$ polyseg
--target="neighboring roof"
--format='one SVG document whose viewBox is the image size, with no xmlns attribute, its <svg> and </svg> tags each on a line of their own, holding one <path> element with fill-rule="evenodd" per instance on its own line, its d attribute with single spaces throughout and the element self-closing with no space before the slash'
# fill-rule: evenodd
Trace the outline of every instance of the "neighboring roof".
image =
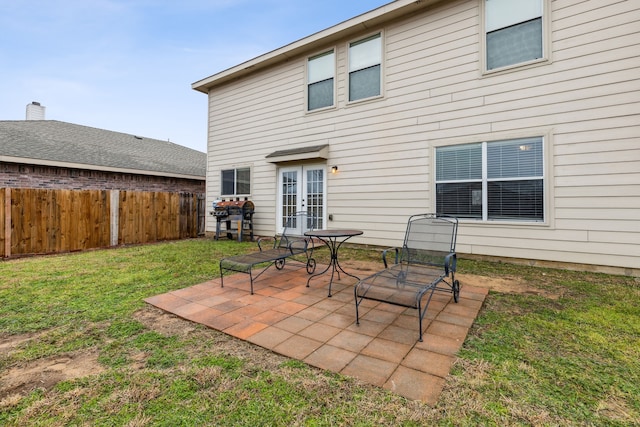
<svg viewBox="0 0 640 427">
<path fill-rule="evenodd" d="M 35 164 L 76 168 L 195 179 L 204 179 L 206 175 L 206 154 L 198 151 L 169 142 L 52 120 L 25 120 L 23 121 L 0 121 L 0 161 L 5 162 Z"/>
<path fill-rule="evenodd" d="M 416 12 L 442 0 L 396 0 L 380 7 L 299 40 L 280 48 L 233 67 L 196 82 L 192 84 L 192 89 L 206 93 L 212 88 L 281 62 L 285 61 L 311 51 L 323 48 L 342 39 L 353 36 L 371 29 L 379 28 L 385 23 Z"/>
</svg>

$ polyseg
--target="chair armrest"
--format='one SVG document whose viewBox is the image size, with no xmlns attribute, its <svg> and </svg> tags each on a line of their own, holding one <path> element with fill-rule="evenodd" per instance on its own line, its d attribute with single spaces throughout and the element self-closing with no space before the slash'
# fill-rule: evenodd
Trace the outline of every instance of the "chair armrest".
<svg viewBox="0 0 640 427">
<path fill-rule="evenodd" d="M 263 242 L 273 241 L 273 246 L 274 248 L 277 241 L 277 239 L 274 235 L 274 237 L 260 237 L 257 241 L 258 246 L 260 251 L 264 250 L 262 246 Z"/>
<path fill-rule="evenodd" d="M 305 240 L 307 243 L 307 250 L 308 250 L 310 246 L 312 253 L 315 249 L 315 242 L 313 238 L 312 237 L 309 237 L 305 238 Z"/>
<path fill-rule="evenodd" d="M 398 264 L 399 260 L 399 248 L 395 247 L 396 248 L 391 248 L 385 249 L 382 253 L 382 257 L 383 263 L 385 268 L 388 268 L 387 256 L 387 252 L 391 251 L 395 251 L 394 262 L 394 264 Z"/>
<path fill-rule="evenodd" d="M 445 257 L 444 262 L 444 267 L 446 275 L 448 276 L 450 271 L 454 273 L 455 273 L 457 264 L 457 254 L 455 253 L 450 253 Z"/>
<path fill-rule="evenodd" d="M 301 250 L 306 251 L 307 249 L 308 243 L 307 239 L 293 239 L 291 240 L 287 240 L 287 249 L 291 252 L 289 253 L 294 254 L 294 250 L 297 246 L 297 248 L 301 248 Z"/>
</svg>

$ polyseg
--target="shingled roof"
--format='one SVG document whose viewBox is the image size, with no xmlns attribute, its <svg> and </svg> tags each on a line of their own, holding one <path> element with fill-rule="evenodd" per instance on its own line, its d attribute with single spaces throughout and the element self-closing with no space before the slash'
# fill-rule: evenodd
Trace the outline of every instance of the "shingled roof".
<svg viewBox="0 0 640 427">
<path fill-rule="evenodd" d="M 197 179 L 203 179 L 206 175 L 206 154 L 174 143 L 53 120 L 27 120 L 25 121 L 0 121 L 0 161 L 18 163 L 49 165 L 82 169 L 102 170 Z"/>
</svg>

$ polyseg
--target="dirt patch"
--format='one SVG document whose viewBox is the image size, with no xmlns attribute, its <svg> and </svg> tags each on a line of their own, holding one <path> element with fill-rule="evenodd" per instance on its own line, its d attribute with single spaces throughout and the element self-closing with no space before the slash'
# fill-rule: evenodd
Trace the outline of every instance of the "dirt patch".
<svg viewBox="0 0 640 427">
<path fill-rule="evenodd" d="M 97 374 L 105 370 L 98 362 L 98 352 L 82 352 L 40 359 L 28 363 L 23 366 L 16 366 L 3 373 L 0 383 L 0 408 L 5 398 L 10 400 L 17 395 L 25 395 L 36 389 L 42 389 L 49 390 L 61 381 L 69 380 Z M 8 347 L 5 342 L 4 350 Z"/>
<path fill-rule="evenodd" d="M 0 383 L 0 408 L 10 405 L 34 390 L 41 389 L 50 390 L 59 382 L 98 374 L 104 371 L 104 367 L 99 364 L 97 351 L 85 351 L 44 358 L 14 366 L 2 372 Z M 167 336 L 184 336 L 191 333 L 196 329 L 194 325 L 179 318 L 154 309 L 146 308 L 135 313 L 133 317 L 148 328 Z M 7 355 L 25 343 L 38 339 L 47 331 L 39 333 L 18 335 L 0 338 L 0 355 Z M 147 355 L 142 353 L 132 355 L 133 362 L 131 368 L 136 369 L 142 369 L 145 365 Z"/>
<path fill-rule="evenodd" d="M 195 324 L 190 322 L 186 322 L 178 317 L 167 313 L 161 310 L 149 307 L 146 307 L 134 313 L 133 318 L 149 329 L 165 336 L 174 336 L 183 337 L 192 333 L 196 330 Z"/>
<path fill-rule="evenodd" d="M 512 277 L 494 277 L 466 274 L 456 274 L 456 278 L 460 281 L 462 288 L 466 285 L 481 287 L 496 292 L 512 294 L 535 295 L 541 296 L 552 299 L 558 299 L 561 295 L 539 288 L 535 287 L 521 279 Z M 356 261 L 347 260 L 341 263 L 344 267 L 366 273 L 375 273 L 383 268 L 382 262 Z"/>
<path fill-rule="evenodd" d="M 501 277 L 493 277 L 465 274 L 459 274 L 455 277 L 460 280 L 462 288 L 466 285 L 470 285 L 488 289 L 495 292 L 511 294 L 535 295 L 553 299 L 559 299 L 560 295 L 546 290 L 535 287 L 517 278 Z"/>
<path fill-rule="evenodd" d="M 11 336 L 4 338 L 0 339 L 0 354 L 5 354 L 12 350 L 21 344 L 30 340 L 34 338 L 37 334 L 26 334 L 22 335 L 16 336 Z"/>
<path fill-rule="evenodd" d="M 214 343 L 216 353 L 246 360 L 247 364 L 271 371 L 276 371 L 287 358 L 271 351 L 255 345 L 247 341 L 240 340 L 219 331 L 196 324 L 152 306 L 147 306 L 134 314 L 134 318 L 142 323 L 151 330 L 167 336 L 178 336 L 185 339 L 188 334 L 190 340 Z M 196 345 L 188 352 L 199 356 L 203 352 L 202 348 Z"/>
</svg>

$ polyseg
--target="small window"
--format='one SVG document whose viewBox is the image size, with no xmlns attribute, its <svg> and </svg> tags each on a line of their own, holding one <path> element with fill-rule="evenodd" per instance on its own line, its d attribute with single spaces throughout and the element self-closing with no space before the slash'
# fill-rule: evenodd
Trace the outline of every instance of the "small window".
<svg viewBox="0 0 640 427">
<path fill-rule="evenodd" d="M 221 194 L 224 196 L 250 195 L 250 168 L 239 168 L 237 169 L 232 169 L 222 170 L 221 174 L 222 182 Z"/>
<path fill-rule="evenodd" d="M 351 43 L 349 47 L 349 102 L 381 95 L 381 75 L 382 51 L 381 34 L 377 34 L 356 42 Z"/>
<path fill-rule="evenodd" d="M 543 139 L 540 137 L 528 138 L 441 147 L 436 148 L 436 213 L 488 221 L 523 221 L 540 222 L 544 221 L 544 190 Z"/>
<path fill-rule="evenodd" d="M 486 69 L 490 70 L 543 58 L 543 0 L 486 0 L 485 7 L 486 55 Z"/>
<path fill-rule="evenodd" d="M 315 56 L 308 59 L 308 86 L 307 90 L 308 110 L 309 111 L 332 106 L 334 105 L 334 85 L 335 63 L 335 55 L 333 50 Z"/>
</svg>

